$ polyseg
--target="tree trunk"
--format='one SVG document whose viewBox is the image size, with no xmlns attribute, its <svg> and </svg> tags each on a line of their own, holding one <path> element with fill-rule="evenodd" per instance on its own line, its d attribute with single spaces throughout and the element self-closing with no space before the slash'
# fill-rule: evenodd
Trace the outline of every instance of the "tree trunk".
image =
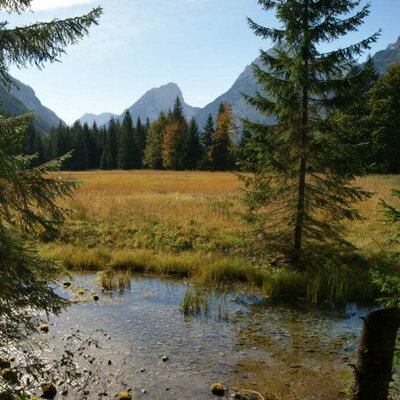
<svg viewBox="0 0 400 400">
<path fill-rule="evenodd" d="M 355 383 L 353 389 L 353 400 L 387 400 L 388 396 L 389 385 L 392 378 L 392 371 L 393 361 L 397 332 L 400 326 L 400 308 L 393 308 L 391 309 L 379 310 L 372 313 L 363 319 L 364 323 L 357 356 L 357 363 L 355 369 Z"/>
<path fill-rule="evenodd" d="M 295 252 L 294 259 L 295 263 L 299 260 L 301 251 L 305 212 L 305 200 L 306 178 L 306 146 L 308 129 L 309 111 L 308 103 L 309 101 L 309 63 L 310 54 L 309 49 L 310 45 L 309 30 L 309 0 L 306 0 L 304 6 L 304 15 L 303 24 L 304 34 L 302 54 L 304 65 L 304 69 L 302 103 L 302 125 L 299 132 L 299 142 L 300 164 L 297 203 L 297 210 L 294 233 L 294 246 Z"/>
</svg>

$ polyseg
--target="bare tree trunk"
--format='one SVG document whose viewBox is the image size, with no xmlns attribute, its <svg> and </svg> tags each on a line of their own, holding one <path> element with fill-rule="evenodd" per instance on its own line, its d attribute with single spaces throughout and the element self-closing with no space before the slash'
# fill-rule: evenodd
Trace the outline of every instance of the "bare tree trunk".
<svg viewBox="0 0 400 400">
<path fill-rule="evenodd" d="M 393 361 L 397 332 L 400 326 L 400 308 L 394 308 L 375 311 L 365 318 L 357 356 L 357 363 L 355 369 L 355 383 L 353 389 L 353 400 L 387 400 L 388 396 L 389 385 L 392 378 L 392 371 Z"/>
</svg>

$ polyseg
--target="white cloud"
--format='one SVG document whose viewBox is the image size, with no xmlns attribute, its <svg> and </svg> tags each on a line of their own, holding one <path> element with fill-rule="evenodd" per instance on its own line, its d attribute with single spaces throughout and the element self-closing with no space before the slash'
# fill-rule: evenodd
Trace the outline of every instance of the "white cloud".
<svg viewBox="0 0 400 400">
<path fill-rule="evenodd" d="M 43 11 L 62 8 L 66 8 L 79 5 L 85 4 L 89 4 L 94 2 L 94 0 L 33 0 L 31 4 L 31 7 L 33 11 Z"/>
</svg>

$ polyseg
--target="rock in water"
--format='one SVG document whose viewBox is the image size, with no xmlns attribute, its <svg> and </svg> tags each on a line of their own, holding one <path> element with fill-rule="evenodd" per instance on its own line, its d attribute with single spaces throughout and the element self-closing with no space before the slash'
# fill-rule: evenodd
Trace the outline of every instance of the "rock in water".
<svg viewBox="0 0 400 400">
<path fill-rule="evenodd" d="M 117 396 L 118 399 L 121 400 L 132 400 L 132 395 L 128 392 L 120 392 Z"/>
<path fill-rule="evenodd" d="M 41 397 L 42 398 L 50 400 L 52 400 L 56 397 L 57 393 L 57 389 L 54 384 L 50 383 L 51 384 L 46 384 L 42 385 L 42 391 L 43 393 Z"/>
<path fill-rule="evenodd" d="M 223 385 L 220 383 L 215 383 L 210 386 L 210 391 L 213 395 L 221 397 L 223 397 L 225 393 L 225 389 Z"/>
</svg>

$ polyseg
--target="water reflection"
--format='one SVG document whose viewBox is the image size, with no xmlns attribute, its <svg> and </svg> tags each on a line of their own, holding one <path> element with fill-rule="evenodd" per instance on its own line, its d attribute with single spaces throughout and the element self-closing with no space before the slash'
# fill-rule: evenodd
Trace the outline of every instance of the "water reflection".
<svg viewBox="0 0 400 400">
<path fill-rule="evenodd" d="M 208 399 L 213 398 L 208 389 L 212 382 L 221 382 L 228 387 L 243 385 L 258 377 L 249 369 L 240 367 L 259 359 L 258 369 L 279 365 L 292 370 L 322 368 L 325 362 L 329 367 L 344 368 L 353 355 L 361 324 L 359 318 L 367 312 L 354 307 L 341 310 L 307 310 L 269 304 L 261 297 L 235 293 L 205 292 L 181 282 L 140 277 L 136 276 L 121 279 L 88 274 L 74 276 L 71 288 L 61 285 L 60 292 L 64 295 L 81 301 L 73 305 L 58 318 L 53 318 L 49 337 L 45 338 L 55 354 L 61 351 L 65 335 L 77 329 L 87 333 L 100 329 L 104 331 L 106 340 L 98 356 L 110 362 L 103 366 L 107 373 L 118 375 L 118 380 L 134 391 L 134 398 L 163 399 Z M 118 387 L 111 387 L 111 396 L 118 391 Z M 93 295 L 99 295 L 98 302 L 93 299 Z"/>
</svg>

